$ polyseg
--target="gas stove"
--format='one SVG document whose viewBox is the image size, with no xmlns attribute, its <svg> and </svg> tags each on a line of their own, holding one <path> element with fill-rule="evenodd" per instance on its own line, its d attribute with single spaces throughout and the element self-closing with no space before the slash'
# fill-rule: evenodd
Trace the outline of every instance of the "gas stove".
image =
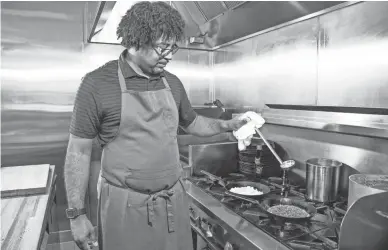
<svg viewBox="0 0 388 250">
<path fill-rule="evenodd" d="M 205 240 L 210 249 L 269 249 L 316 250 L 338 250 L 340 226 L 347 209 L 347 202 L 343 197 L 333 204 L 326 204 L 315 202 L 308 202 L 317 209 L 317 213 L 309 220 L 297 223 L 279 222 L 272 219 L 263 210 L 260 205 L 255 204 L 226 195 L 222 187 L 204 177 L 191 177 L 187 179 L 189 183 L 188 193 L 190 200 L 191 223 L 193 230 Z M 228 180 L 248 180 L 258 182 L 268 186 L 271 190 L 270 194 L 264 197 L 259 201 L 280 196 L 281 190 L 281 178 L 257 179 L 235 174 Z M 305 201 L 305 189 L 291 185 L 288 198 Z"/>
</svg>

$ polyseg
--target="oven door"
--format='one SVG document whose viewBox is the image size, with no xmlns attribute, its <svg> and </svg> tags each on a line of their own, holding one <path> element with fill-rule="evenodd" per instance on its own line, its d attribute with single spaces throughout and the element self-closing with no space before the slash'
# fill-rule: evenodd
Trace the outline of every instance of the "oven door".
<svg viewBox="0 0 388 250">
<path fill-rule="evenodd" d="M 190 219 L 193 236 L 194 250 L 202 250 L 206 249 L 215 250 L 220 250 L 224 249 L 229 250 L 234 250 L 238 249 L 235 244 L 232 244 L 230 235 L 228 233 L 223 227 L 221 227 L 217 221 L 209 216 L 203 211 L 193 204 L 190 204 L 189 208 L 190 210 Z"/>
<path fill-rule="evenodd" d="M 206 234 L 198 227 L 195 224 L 191 223 L 192 232 L 193 234 L 193 238 L 194 250 L 221 250 L 224 248 L 222 248 L 211 238 L 206 236 Z"/>
</svg>

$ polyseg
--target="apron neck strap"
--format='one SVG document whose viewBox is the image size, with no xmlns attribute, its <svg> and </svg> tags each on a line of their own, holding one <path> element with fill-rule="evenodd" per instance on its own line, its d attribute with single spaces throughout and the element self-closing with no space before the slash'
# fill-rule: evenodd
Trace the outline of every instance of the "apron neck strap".
<svg viewBox="0 0 388 250">
<path fill-rule="evenodd" d="M 119 82 L 121 90 L 121 92 L 123 92 L 127 91 L 127 89 L 124 76 L 121 69 L 120 64 L 118 61 L 118 74 Z M 161 77 L 164 85 L 166 89 L 170 89 L 170 87 L 165 77 L 161 76 L 163 77 Z"/>
<path fill-rule="evenodd" d="M 121 92 L 125 92 L 127 90 L 125 81 L 120 65 L 119 61 L 118 63 L 118 74 L 119 82 L 121 90 Z"/>
<path fill-rule="evenodd" d="M 170 89 L 170 87 L 165 77 L 161 76 L 163 77 L 161 77 L 163 82 L 166 89 Z"/>
</svg>

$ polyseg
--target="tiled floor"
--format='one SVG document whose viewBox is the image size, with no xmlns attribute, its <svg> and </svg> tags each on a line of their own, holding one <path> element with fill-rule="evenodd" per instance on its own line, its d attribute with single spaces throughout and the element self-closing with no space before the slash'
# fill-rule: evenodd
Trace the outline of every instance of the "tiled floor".
<svg viewBox="0 0 388 250">
<path fill-rule="evenodd" d="M 55 244 L 48 244 L 46 248 L 46 250 L 80 250 L 77 245 L 73 242 L 63 242 L 65 243 Z M 98 247 L 94 247 L 93 250 L 98 250 Z"/>
</svg>

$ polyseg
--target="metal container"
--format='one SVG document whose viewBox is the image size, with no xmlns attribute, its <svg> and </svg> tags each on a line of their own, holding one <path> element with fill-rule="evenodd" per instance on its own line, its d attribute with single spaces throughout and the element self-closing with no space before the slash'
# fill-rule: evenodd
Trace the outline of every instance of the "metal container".
<svg viewBox="0 0 388 250">
<path fill-rule="evenodd" d="M 356 174 L 349 176 L 349 182 L 348 205 L 348 210 L 353 203 L 362 197 L 374 194 L 388 191 L 388 175 L 366 174 Z"/>
<path fill-rule="evenodd" d="M 340 173 L 341 162 L 335 160 L 322 158 L 314 158 L 306 161 L 306 198 L 309 200 L 319 202 L 328 203 L 336 201 L 338 194 L 339 189 Z"/>
</svg>

